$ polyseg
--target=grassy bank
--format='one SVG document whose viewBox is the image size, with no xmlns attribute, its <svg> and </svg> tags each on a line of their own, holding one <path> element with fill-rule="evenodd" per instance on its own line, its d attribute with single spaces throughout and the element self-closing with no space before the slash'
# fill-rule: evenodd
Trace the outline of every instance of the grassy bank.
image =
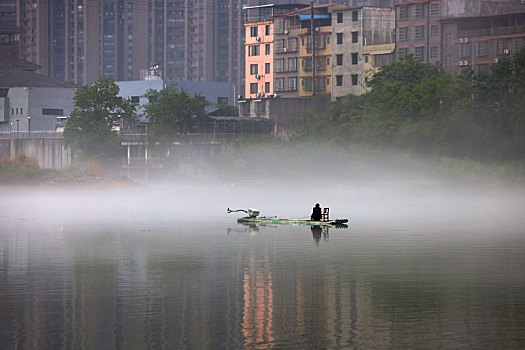
<svg viewBox="0 0 525 350">
<path fill-rule="evenodd" d="M 98 162 L 89 161 L 81 166 L 71 166 L 64 169 L 57 170 L 45 169 L 40 168 L 36 159 L 21 154 L 13 159 L 0 159 L 0 186 L 32 185 L 57 186 L 91 185 L 98 186 L 126 186 L 134 184 L 127 177 L 114 174 L 105 170 Z"/>
</svg>

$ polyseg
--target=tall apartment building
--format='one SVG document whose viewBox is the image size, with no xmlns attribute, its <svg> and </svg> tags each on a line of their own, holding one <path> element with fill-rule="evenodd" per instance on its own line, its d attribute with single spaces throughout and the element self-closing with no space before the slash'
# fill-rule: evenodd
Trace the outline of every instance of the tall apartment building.
<svg viewBox="0 0 525 350">
<path fill-rule="evenodd" d="M 338 5 L 332 11 L 333 44 L 332 57 L 333 61 L 332 74 L 332 100 L 348 94 L 360 95 L 366 91 L 366 82 L 375 69 L 381 65 L 391 63 L 394 46 L 394 37 L 395 19 L 392 8 L 374 7 L 366 7 L 352 8 L 342 5 Z"/>
<path fill-rule="evenodd" d="M 440 21 L 444 40 L 441 48 L 443 68 L 454 75 L 461 73 L 461 69 L 469 67 L 476 71 L 488 71 L 490 65 L 496 62 L 502 57 L 511 56 L 519 50 L 525 47 L 525 10 L 524 12 L 494 15 L 447 19 Z"/>
<path fill-rule="evenodd" d="M 246 86 L 245 97 L 250 98 L 257 98 L 272 95 L 282 97 L 305 97 L 314 95 L 312 60 L 313 55 L 311 29 L 311 7 L 306 4 L 290 4 L 278 5 L 272 4 L 247 7 L 246 40 Z M 314 19 L 313 23 L 315 36 L 316 72 L 315 94 L 330 94 L 331 31 L 329 9 L 333 4 L 316 4 L 314 8 Z"/>
<path fill-rule="evenodd" d="M 244 53 L 241 49 L 244 38 L 242 7 L 246 0 L 23 0 L 1 0 L 0 4 L 17 2 L 17 24 L 22 30 L 21 57 L 42 66 L 41 72 L 47 75 L 81 84 L 87 84 L 103 76 L 118 80 L 139 80 L 143 71 L 155 64 L 159 65 L 164 79 L 227 81 L 241 85 L 244 62 Z"/>
<path fill-rule="evenodd" d="M 417 58 L 430 63 L 443 62 L 442 44 L 444 40 L 442 26 L 442 20 L 447 19 L 477 16 L 487 16 L 506 13 L 524 11 L 525 7 L 521 0 L 422 0 L 416 1 L 394 0 L 396 23 L 396 55 L 398 59 L 408 54 L 412 54 Z"/>
<path fill-rule="evenodd" d="M 299 37 L 299 76 L 298 89 L 299 97 L 306 97 L 322 95 L 330 95 L 331 90 L 330 78 L 331 80 L 332 30 L 331 17 L 329 10 L 334 5 L 319 5 L 314 7 L 313 15 L 314 19 L 312 24 L 310 10 L 302 10 L 298 12 L 301 26 Z"/>
<path fill-rule="evenodd" d="M 281 4 L 277 3 L 248 6 L 244 7 L 245 19 L 245 93 L 240 95 L 246 98 L 255 98 L 266 97 L 275 93 L 275 85 L 274 74 L 282 72 L 281 68 L 275 66 L 274 58 L 276 41 L 276 34 L 281 34 L 282 27 L 278 27 L 275 34 L 274 21 L 275 18 L 285 13 L 308 7 L 309 8 L 307 4 L 295 3 L 285 3 Z M 280 54 L 283 48 L 282 45 L 276 48 Z"/>
</svg>

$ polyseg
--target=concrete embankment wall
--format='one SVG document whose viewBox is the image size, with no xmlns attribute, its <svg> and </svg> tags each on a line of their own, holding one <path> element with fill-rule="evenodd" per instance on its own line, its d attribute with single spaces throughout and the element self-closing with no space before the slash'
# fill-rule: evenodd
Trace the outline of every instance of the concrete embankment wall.
<svg viewBox="0 0 525 350">
<path fill-rule="evenodd" d="M 0 139 L 0 158 L 6 158 L 13 159 L 19 154 L 24 154 L 29 157 L 35 158 L 41 168 L 54 169 L 59 169 L 67 167 L 71 164 L 71 151 L 62 145 L 62 138 L 41 138 L 37 137 L 33 138 L 16 138 L 12 138 L 4 139 Z"/>
</svg>

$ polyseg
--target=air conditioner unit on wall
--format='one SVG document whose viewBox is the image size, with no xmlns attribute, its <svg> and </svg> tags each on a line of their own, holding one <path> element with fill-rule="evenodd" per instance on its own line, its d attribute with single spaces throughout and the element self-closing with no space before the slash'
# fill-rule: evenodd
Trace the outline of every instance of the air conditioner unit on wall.
<svg viewBox="0 0 525 350">
<path fill-rule="evenodd" d="M 510 50 L 508 49 L 504 49 L 503 52 L 503 54 L 507 55 L 510 54 Z"/>
</svg>

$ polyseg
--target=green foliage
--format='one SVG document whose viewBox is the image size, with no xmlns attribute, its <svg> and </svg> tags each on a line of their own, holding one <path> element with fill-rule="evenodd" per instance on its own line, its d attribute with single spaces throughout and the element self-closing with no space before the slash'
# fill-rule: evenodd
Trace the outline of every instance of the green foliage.
<svg viewBox="0 0 525 350">
<path fill-rule="evenodd" d="M 226 104 L 219 104 L 215 106 L 217 107 L 216 108 L 221 110 L 223 116 L 239 116 L 239 109 L 238 107 Z"/>
<path fill-rule="evenodd" d="M 148 131 L 148 141 L 150 145 L 155 144 L 163 145 L 168 151 L 172 142 L 185 135 L 189 130 L 191 123 L 194 118 L 202 117 L 206 115 L 205 108 L 209 103 L 199 94 L 191 97 L 186 91 L 177 88 L 176 84 L 172 84 L 159 91 L 149 89 L 145 95 L 149 99 L 149 103 L 144 106 L 145 114 L 149 118 Z"/>
<path fill-rule="evenodd" d="M 64 132 L 64 145 L 71 147 L 74 152 L 83 160 L 94 158 L 102 160 L 108 160 L 119 155 L 122 152 L 118 135 L 112 129 L 113 124 L 119 117 L 126 118 L 133 118 L 135 108 L 131 101 L 117 96 L 119 92 L 119 87 L 111 79 L 101 78 L 92 84 L 78 90 L 74 96 L 75 108 L 68 120 Z"/>
<path fill-rule="evenodd" d="M 332 141 L 343 145 L 376 148 L 392 148 L 415 154 L 431 155 L 436 157 L 467 158 L 479 161 L 497 161 L 525 158 L 525 49 L 510 58 L 503 58 L 491 67 L 491 71 L 487 73 L 476 73 L 466 68 L 459 76 L 453 77 L 443 72 L 440 67 L 427 64 L 408 56 L 400 61 L 383 67 L 367 84 L 372 90 L 362 96 L 346 96 L 332 104 L 329 123 L 338 130 L 330 136 Z M 313 128 L 309 128 L 308 132 L 315 132 Z"/>
<path fill-rule="evenodd" d="M 36 159 L 25 155 L 26 154 L 19 154 L 13 159 L 0 159 L 0 183 L 15 183 L 23 181 L 31 181 L 37 179 L 43 175 L 43 172 L 40 168 Z"/>
</svg>

